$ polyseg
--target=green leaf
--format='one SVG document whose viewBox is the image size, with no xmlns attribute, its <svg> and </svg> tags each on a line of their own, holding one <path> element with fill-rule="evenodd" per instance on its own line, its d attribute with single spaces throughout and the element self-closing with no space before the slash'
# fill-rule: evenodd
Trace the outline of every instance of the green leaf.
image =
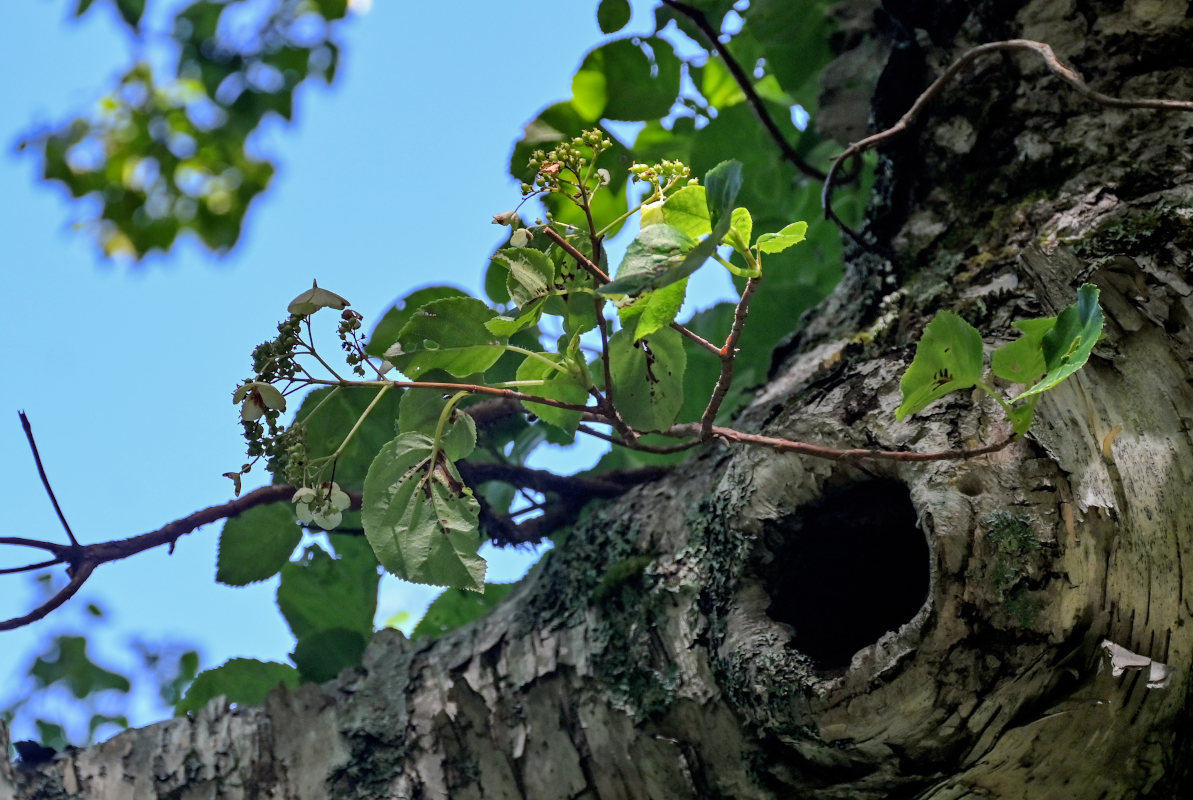
<svg viewBox="0 0 1193 800">
<path fill-rule="evenodd" d="M 619 308 L 619 316 L 624 321 L 637 317 L 634 339 L 640 339 L 671 324 L 681 309 L 685 299 L 687 283 L 686 278 L 660 289 L 648 292 L 636 297 L 630 305 Z"/>
<path fill-rule="evenodd" d="M 614 280 L 598 289 L 599 294 L 607 296 L 637 295 L 649 290 L 657 289 L 682 279 L 691 273 L 679 274 L 686 261 L 686 256 L 696 245 L 696 241 L 681 230 L 668 224 L 656 224 L 643 229 L 628 248 Z"/>
<path fill-rule="evenodd" d="M 786 226 L 777 233 L 763 234 L 759 236 L 757 244 L 759 251 L 770 254 L 782 252 L 792 246 L 805 240 L 808 226 L 806 222 L 800 221 Z"/>
<path fill-rule="evenodd" d="M 938 399 L 952 392 L 972 387 L 981 379 L 982 365 L 982 344 L 980 335 L 976 329 L 952 311 L 942 311 L 927 325 L 917 346 L 915 358 L 903 376 L 901 383 L 903 403 L 896 411 L 896 419 L 900 421 L 910 414 L 916 413 Z"/>
<path fill-rule="evenodd" d="M 230 519 L 225 523 L 219 540 L 216 581 L 231 586 L 243 586 L 270 578 L 285 565 L 301 540 L 302 532 L 289 503 L 273 503 L 250 509 L 241 515 Z"/>
<path fill-rule="evenodd" d="M 632 10 L 628 0 L 601 0 L 597 9 L 597 16 L 598 24 L 602 33 L 609 34 L 615 33 L 626 25 L 630 21 Z"/>
<path fill-rule="evenodd" d="M 136 29 L 145 11 L 146 0 L 115 0 L 118 9 L 121 17 L 130 27 Z"/>
<path fill-rule="evenodd" d="M 495 337 L 507 339 L 520 331 L 528 329 L 537 324 L 546 309 L 546 304 L 550 297 L 540 297 L 528 303 L 517 317 L 496 316 L 485 322 L 485 326 Z"/>
<path fill-rule="evenodd" d="M 718 109 L 723 109 L 744 101 L 746 97 L 740 86 L 729 71 L 723 60 L 717 56 L 711 56 L 701 70 L 696 81 L 702 94 L 710 105 Z"/>
<path fill-rule="evenodd" d="M 700 185 L 689 185 L 681 188 L 665 199 L 659 210 L 657 221 L 673 226 L 694 239 L 709 234 L 711 230 L 705 187 Z M 643 219 L 643 227 L 647 227 L 645 209 Z"/>
<path fill-rule="evenodd" d="M 87 654 L 87 638 L 82 636 L 61 635 L 54 638 L 53 651 L 47 656 L 42 656 L 36 659 L 29 673 L 42 688 L 60 682 L 66 686 L 76 698 L 82 699 L 94 693 L 109 690 L 125 693 L 130 692 L 131 684 L 126 677 L 101 667 L 93 662 Z"/>
<path fill-rule="evenodd" d="M 470 296 L 465 292 L 450 286 L 434 286 L 420 289 L 409 294 L 386 312 L 374 328 L 366 346 L 366 353 L 377 358 L 382 357 L 386 350 L 395 343 L 401 330 L 419 308 L 431 301 L 454 297 L 461 298 Z"/>
<path fill-rule="evenodd" d="M 511 299 L 520 309 L 535 300 L 547 296 L 553 287 L 555 276 L 555 266 L 545 253 L 533 248 L 521 247 L 498 250 L 491 259 L 504 265 L 508 270 L 506 286 Z"/>
<path fill-rule="evenodd" d="M 720 163 L 706 173 L 703 183 L 706 189 L 706 200 L 710 219 L 714 232 L 721 227 L 720 219 L 732 213 L 737 196 L 742 186 L 742 163 L 736 160 L 729 160 Z M 719 244 L 724 232 L 719 236 L 714 236 Z M 724 227 L 728 228 L 729 220 Z"/>
<path fill-rule="evenodd" d="M 73 12 L 75 17 L 81 17 L 92 5 L 95 0 L 77 0 L 75 11 Z"/>
<path fill-rule="evenodd" d="M 724 242 L 738 252 L 743 254 L 749 250 L 752 234 L 753 223 L 751 215 L 748 209 L 739 207 L 734 209 L 731 216 L 730 228 Z"/>
<path fill-rule="evenodd" d="M 439 418 L 449 398 L 442 390 L 428 389 L 413 389 L 405 392 L 400 405 L 398 423 L 401 433 L 419 432 L 433 438 L 437 429 Z M 467 457 L 475 449 L 477 434 L 475 420 L 458 409 L 453 409 L 452 418 L 445 428 L 441 445 L 449 458 L 454 461 Z"/>
<path fill-rule="evenodd" d="M 1102 336 L 1103 315 L 1098 302 L 1099 290 L 1094 284 L 1085 284 L 1079 289 L 1077 302 L 1064 309 L 1056 319 L 1056 325 L 1042 337 L 1042 351 L 1048 372 L 1038 383 L 1011 400 L 1015 402 L 1037 395 L 1054 387 L 1079 370 L 1087 362 L 1092 349 Z"/>
<path fill-rule="evenodd" d="M 300 673 L 293 667 L 285 664 L 242 658 L 235 658 L 216 668 L 202 672 L 191 685 L 182 701 L 175 708 L 176 715 L 197 712 L 216 696 L 225 696 L 229 702 L 241 705 L 254 705 L 263 702 L 268 694 L 280 684 L 294 688 L 301 683 Z"/>
<path fill-rule="evenodd" d="M 570 372 L 563 373 L 536 357 L 527 357 L 518 368 L 517 380 L 546 380 L 545 385 L 524 387 L 523 391 L 546 398 L 576 404 L 584 404 L 588 396 L 587 390 L 578 377 Z M 558 426 L 570 435 L 575 432 L 581 419 L 582 412 L 526 402 L 527 409 L 548 424 Z M 560 364 L 567 365 L 566 356 L 544 353 L 543 357 Z"/>
<path fill-rule="evenodd" d="M 1041 378 L 1047 370 L 1042 345 L 1044 337 L 1056 325 L 1056 317 L 1015 321 L 1012 326 L 1023 332 L 1023 336 L 995 350 L 992 356 L 992 371 L 997 377 L 1016 383 L 1027 385 L 1033 384 Z"/>
<path fill-rule="evenodd" d="M 666 116 L 677 99 L 680 88 L 680 63 L 671 44 L 661 38 L 651 37 L 639 39 L 635 37 L 610 41 L 590 52 L 573 78 L 573 105 L 581 116 L 592 122 L 602 118 L 629 121 L 642 121 Z"/>
<path fill-rule="evenodd" d="M 432 441 L 426 435 L 404 433 L 385 445 L 375 458 L 365 482 L 362 518 L 367 538 L 384 567 L 399 577 L 414 582 L 482 591 L 486 562 L 476 554 L 480 544 L 479 523 L 479 505 L 449 460 L 431 466 Z"/>
<path fill-rule="evenodd" d="M 376 398 L 379 389 L 357 387 L 340 389 L 319 408 L 318 414 L 311 415 L 333 389 L 329 388 L 316 390 L 305 397 L 296 417 L 296 422 L 305 424 L 305 438 L 311 459 L 329 456 L 341 446 L 366 409 Z M 359 426 L 352 438 L 344 447 L 336 463 L 334 480 L 346 491 L 360 491 L 368 468 L 378 449 L 393 437 L 399 412 L 402 392 L 390 388 Z"/>
<path fill-rule="evenodd" d="M 344 668 L 359 666 L 369 639 L 358 631 L 341 628 L 331 628 L 318 631 L 300 639 L 290 656 L 305 680 L 320 683 L 330 680 L 338 675 Z"/>
<path fill-rule="evenodd" d="M 277 594 L 278 606 L 295 636 L 299 640 L 314 632 L 332 628 L 345 628 L 357 631 L 365 636 L 372 635 L 379 580 L 376 561 L 366 544 L 357 537 L 335 533 L 331 537 L 339 557 L 335 558 L 316 544 L 308 546 L 302 558 L 283 567 Z"/>
<path fill-rule="evenodd" d="M 684 400 L 683 384 L 686 356 L 680 334 L 671 328 L 664 328 L 648 337 L 636 341 L 632 330 L 623 328 L 611 337 L 609 343 L 610 372 L 613 384 L 614 403 L 627 424 L 639 431 L 665 430 L 674 422 Z"/>
<path fill-rule="evenodd" d="M 1033 421 L 1037 403 L 1039 399 L 1040 395 L 1034 395 L 1026 400 L 1013 406 L 1008 415 L 1012 423 L 1013 431 L 1018 435 L 1022 435 L 1026 433 L 1030 427 Z"/>
<path fill-rule="evenodd" d="M 483 593 L 467 592 L 456 589 L 447 589 L 432 602 L 423 617 L 412 631 L 411 639 L 440 636 L 484 616 L 504 598 L 518 584 L 514 583 L 499 584 L 495 583 L 485 583 Z"/>
<path fill-rule="evenodd" d="M 497 313 L 477 298 L 466 297 L 437 300 L 421 306 L 400 331 L 397 342 L 386 351 L 385 355 L 396 367 L 413 380 L 430 370 L 441 369 L 458 378 L 484 372 L 495 363 L 505 351 L 505 339 L 492 334 L 484 325 Z"/>
</svg>

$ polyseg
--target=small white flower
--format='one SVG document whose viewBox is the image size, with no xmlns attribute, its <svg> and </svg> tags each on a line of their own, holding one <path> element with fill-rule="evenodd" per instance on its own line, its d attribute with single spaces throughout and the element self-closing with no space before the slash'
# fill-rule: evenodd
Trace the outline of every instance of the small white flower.
<svg viewBox="0 0 1193 800">
<path fill-rule="evenodd" d="M 293 300 L 288 306 L 289 313 L 299 316 L 307 316 L 322 308 L 328 307 L 341 310 L 349 306 L 349 301 L 339 295 L 318 287 L 317 282 L 313 281 L 312 289 L 305 291 Z"/>
<path fill-rule="evenodd" d="M 234 393 L 233 403 L 242 403 L 241 416 L 244 421 L 255 421 L 264 415 L 267 409 L 272 409 L 285 412 L 286 406 L 286 399 L 279 390 L 271 384 L 263 382 L 250 382 L 239 387 Z"/>
<path fill-rule="evenodd" d="M 611 176 L 608 170 L 604 168 L 599 168 L 596 173 L 600 180 L 600 185 L 604 186 L 608 186 L 611 180 Z"/>
<path fill-rule="evenodd" d="M 521 228 L 514 231 L 510 239 L 510 244 L 515 248 L 525 247 L 529 242 L 532 237 L 531 233 L 525 228 Z"/>
<path fill-rule="evenodd" d="M 512 210 L 492 215 L 492 224 L 503 225 L 511 225 L 517 217 L 517 212 Z"/>
<path fill-rule="evenodd" d="M 313 522 L 324 530 L 332 530 L 342 522 L 343 513 L 351 504 L 349 496 L 334 483 L 325 484 L 316 489 L 308 487 L 298 488 L 291 500 L 296 504 L 295 511 L 298 518 L 305 526 Z"/>
</svg>

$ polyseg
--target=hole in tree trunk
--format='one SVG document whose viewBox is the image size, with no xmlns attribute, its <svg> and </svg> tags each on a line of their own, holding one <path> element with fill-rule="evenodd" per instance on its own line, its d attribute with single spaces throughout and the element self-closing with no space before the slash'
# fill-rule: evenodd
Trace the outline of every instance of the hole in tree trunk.
<svg viewBox="0 0 1193 800">
<path fill-rule="evenodd" d="M 761 571 L 771 603 L 768 613 L 771 618 L 794 628 L 793 646 L 811 658 L 826 672 L 847 668 L 854 654 L 912 619 L 928 597 L 930 578 L 929 553 L 925 536 L 917 526 L 917 516 L 906 487 L 894 480 L 876 480 L 828 490 L 818 502 L 805 507 L 771 532 L 768 541 L 771 557 Z"/>
</svg>

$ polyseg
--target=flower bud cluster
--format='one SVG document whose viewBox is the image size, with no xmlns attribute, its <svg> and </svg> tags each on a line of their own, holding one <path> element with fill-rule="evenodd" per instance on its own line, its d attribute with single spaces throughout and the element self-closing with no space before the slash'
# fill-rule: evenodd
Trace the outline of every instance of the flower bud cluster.
<svg viewBox="0 0 1193 800">
<path fill-rule="evenodd" d="M 584 131 L 579 135 L 567 141 L 561 142 L 549 151 L 535 150 L 528 162 L 528 167 L 536 171 L 533 185 L 528 183 L 522 183 L 522 192 L 524 196 L 538 192 L 559 191 L 561 181 L 560 175 L 565 169 L 579 180 L 586 166 L 596 161 L 600 154 L 612 146 L 612 141 L 598 129 Z"/>
<path fill-rule="evenodd" d="M 354 373 L 361 377 L 365 377 L 366 371 L 363 365 L 366 359 L 363 347 L 358 337 L 358 333 L 362 325 L 363 316 L 354 310 L 346 309 L 341 312 L 341 321 L 336 332 L 341 340 L 341 346 L 345 353 L 345 360 L 352 368 Z"/>
<path fill-rule="evenodd" d="M 688 179 L 690 175 L 690 168 L 678 160 L 663 160 L 655 164 L 649 165 L 635 163 L 629 169 L 633 181 L 647 181 L 658 184 L 668 184 L 674 181 Z"/>
</svg>

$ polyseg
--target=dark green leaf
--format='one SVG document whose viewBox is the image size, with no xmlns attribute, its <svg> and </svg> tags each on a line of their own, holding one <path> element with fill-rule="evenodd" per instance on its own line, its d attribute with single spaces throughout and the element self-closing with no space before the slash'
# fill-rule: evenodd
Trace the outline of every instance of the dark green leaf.
<svg viewBox="0 0 1193 800">
<path fill-rule="evenodd" d="M 308 546 L 302 558 L 283 567 L 277 594 L 278 606 L 295 636 L 299 640 L 316 631 L 334 628 L 344 628 L 357 631 L 365 636 L 372 635 L 379 580 L 376 562 L 365 543 L 358 538 L 342 534 L 332 536 L 339 558 L 334 558 L 317 544 Z"/>
<path fill-rule="evenodd" d="M 302 533 L 290 504 L 275 503 L 256 507 L 226 522 L 220 535 L 217 559 L 217 582 L 232 586 L 243 586 L 272 577 L 285 565 L 301 540 Z"/>
<path fill-rule="evenodd" d="M 412 639 L 439 636 L 484 616 L 504 598 L 518 584 L 514 583 L 503 584 L 485 583 L 483 593 L 468 592 L 457 589 L 447 589 L 434 600 L 411 634 Z"/>
<path fill-rule="evenodd" d="M 480 545 L 479 524 L 479 505 L 449 460 L 431 466 L 432 442 L 426 435 L 404 433 L 383 447 L 374 461 L 365 482 L 362 515 L 366 536 L 385 569 L 409 581 L 481 591 L 486 564 L 477 554 Z"/>
<path fill-rule="evenodd" d="M 539 358 L 528 356 L 518 368 L 517 380 L 545 380 L 546 384 L 539 386 L 527 386 L 522 388 L 526 393 L 564 402 L 582 405 L 587 399 L 589 393 L 576 374 L 561 372 Z M 555 425 L 570 434 L 575 432 L 583 412 L 557 408 L 527 401 L 527 409 L 548 424 Z M 562 356 L 545 353 L 541 357 L 566 366 L 566 361 Z"/>
<path fill-rule="evenodd" d="M 981 380 L 982 364 L 982 344 L 979 332 L 954 312 L 942 311 L 927 325 L 917 346 L 915 358 L 903 376 L 901 383 L 903 402 L 896 411 L 897 421 L 918 412 L 936 400 L 952 392 L 975 386 Z"/>
<path fill-rule="evenodd" d="M 718 164 L 706 173 L 703 183 L 705 187 L 709 218 L 714 231 L 724 227 L 727 232 L 729 220 L 722 227 L 721 219 L 730 215 L 735 207 L 735 202 L 742 185 L 742 162 L 735 160 L 728 160 Z M 724 232 L 719 236 L 714 236 L 719 244 Z"/>
<path fill-rule="evenodd" d="M 146 3 L 145 0 L 114 0 L 122 18 L 130 27 L 137 28 L 144 12 Z"/>
<path fill-rule="evenodd" d="M 422 433 L 432 438 L 437 430 L 440 417 L 448 399 L 444 391 L 433 389 L 413 389 L 405 392 L 400 405 L 398 426 L 402 433 Z M 441 445 L 449 459 L 455 461 L 467 457 L 476 446 L 477 430 L 473 418 L 457 409 L 453 409 L 452 418 L 445 427 Z"/>
<path fill-rule="evenodd" d="M 431 301 L 454 297 L 468 297 L 467 292 L 448 286 L 434 286 L 417 290 L 407 295 L 386 312 L 373 330 L 365 350 L 369 355 L 380 358 L 388 348 L 397 341 L 399 333 L 417 309 Z"/>
<path fill-rule="evenodd" d="M 397 342 L 386 351 L 385 355 L 398 369 L 414 380 L 429 370 L 441 369 L 459 378 L 483 372 L 493 365 L 505 351 L 505 339 L 494 335 L 484 325 L 497 314 L 479 299 L 468 297 L 437 300 L 421 306 L 400 331 Z"/>
<path fill-rule="evenodd" d="M 318 631 L 300 639 L 291 657 L 304 679 L 311 682 L 320 683 L 330 680 L 338 675 L 343 669 L 359 665 L 369 639 L 358 631 L 341 628 L 332 628 Z"/>
<path fill-rule="evenodd" d="M 630 20 L 632 13 L 631 7 L 628 0 L 601 0 L 598 6 L 597 15 L 598 24 L 602 32 L 606 34 L 612 34 L 624 27 Z"/>
<path fill-rule="evenodd" d="M 623 328 L 610 338 L 609 347 L 610 370 L 613 383 L 614 403 L 627 424 L 639 431 L 665 430 L 674 422 L 684 400 L 684 376 L 686 358 L 681 335 L 671 328 L 665 328 L 646 338 L 636 341 L 632 329 Z"/>
<path fill-rule="evenodd" d="M 671 44 L 660 38 L 651 37 L 643 39 L 631 38 L 613 40 L 588 53 L 573 79 L 573 104 L 581 116 L 591 122 L 602 118 L 633 121 L 661 118 L 668 114 L 679 93 L 680 85 L 680 63 Z"/>
<path fill-rule="evenodd" d="M 82 699 L 94 693 L 109 690 L 125 693 L 130 692 L 131 684 L 126 677 L 103 668 L 94 663 L 87 654 L 87 639 L 82 636 L 61 635 L 54 638 L 53 652 L 36 660 L 29 672 L 42 688 L 60 682 L 66 686 L 76 698 Z"/>
<path fill-rule="evenodd" d="M 175 714 L 196 713 L 215 697 L 223 695 L 229 702 L 241 705 L 254 705 L 263 702 L 268 694 L 279 685 L 284 685 L 292 688 L 298 686 L 301 680 L 299 672 L 293 667 L 285 664 L 240 658 L 230 660 L 219 667 L 201 673 L 190 687 L 182 701 L 175 708 Z"/>
<path fill-rule="evenodd" d="M 366 409 L 377 397 L 378 389 L 355 387 L 340 389 L 322 405 L 317 415 L 312 413 L 333 389 L 320 389 L 307 394 L 296 416 L 296 421 L 306 426 L 305 438 L 311 458 L 320 458 L 331 455 L 341 446 Z M 359 491 L 363 486 L 364 477 L 378 449 L 394 436 L 402 392 L 391 388 L 373 408 L 368 418 L 362 422 L 339 456 L 335 469 L 335 482 L 346 491 Z"/>
</svg>

